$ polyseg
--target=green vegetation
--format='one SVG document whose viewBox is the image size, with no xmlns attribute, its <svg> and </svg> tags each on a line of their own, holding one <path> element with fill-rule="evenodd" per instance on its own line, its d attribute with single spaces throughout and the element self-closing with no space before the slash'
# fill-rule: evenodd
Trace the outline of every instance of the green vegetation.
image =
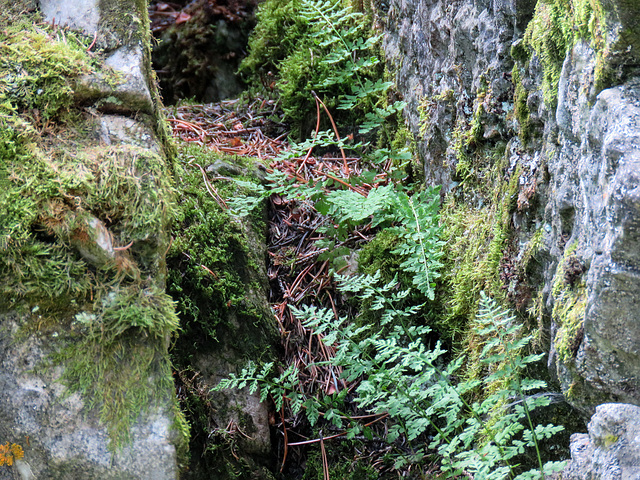
<svg viewBox="0 0 640 480">
<path fill-rule="evenodd" d="M 174 240 L 166 257 L 169 269 L 168 292 L 177 300 L 184 331 L 179 341 L 193 345 L 197 338 L 218 341 L 224 338 L 227 348 L 245 350 L 245 354 L 253 358 L 265 353 L 265 347 L 271 340 L 262 338 L 272 317 L 267 304 L 262 303 L 260 292 L 266 290 L 263 252 L 265 237 L 264 202 L 258 202 L 259 207 L 249 219 L 234 218 L 207 190 L 200 170 L 195 164 L 208 164 L 214 161 L 237 161 L 229 157 L 215 158 L 205 147 L 188 146 L 181 148 L 177 170 L 177 182 L 182 187 L 173 221 Z M 227 181 L 216 182 L 216 189 L 221 197 L 228 198 L 244 193 L 230 177 Z M 246 175 L 238 178 L 252 179 L 250 163 L 246 163 Z M 240 326 L 248 324 L 261 325 L 266 328 L 246 329 Z M 233 316 L 239 321 L 231 322 Z"/>
<path fill-rule="evenodd" d="M 81 392 L 88 407 L 94 409 L 110 435 L 110 449 L 117 449 L 130 440 L 130 425 L 159 398 L 168 399 L 173 385 L 167 353 L 169 339 L 178 327 L 175 305 L 161 287 L 165 268 L 160 259 L 168 244 L 166 229 L 172 214 L 174 192 L 165 160 L 150 150 L 126 145 L 97 145 L 98 124 L 75 105 L 74 80 L 81 74 L 96 73 L 110 79 L 110 72 L 101 72 L 97 60 L 86 52 L 93 39 L 44 24 L 35 25 L 36 17 L 22 14 L 19 20 L 0 31 L 0 221 L 0 306 L 26 314 L 23 332 L 49 336 L 54 352 L 45 367 L 62 366 L 62 381 L 71 392 Z M 173 414 L 178 435 L 188 434 L 176 405 L 156 405 Z"/>
<path fill-rule="evenodd" d="M 253 436 L 251 419 L 232 399 L 209 395 L 210 376 L 217 376 L 216 369 L 231 368 L 250 359 L 272 359 L 277 338 L 272 312 L 264 299 L 268 288 L 265 267 L 265 203 L 235 182 L 248 183 L 256 178 L 258 171 L 253 159 L 245 160 L 228 156 L 213 155 L 207 147 L 186 144 L 181 146 L 175 168 L 176 182 L 181 191 L 173 215 L 172 235 L 174 239 L 167 253 L 167 292 L 177 301 L 181 330 L 171 349 L 173 363 L 181 382 L 181 404 L 191 428 L 191 469 L 194 475 L 214 476 L 218 478 L 248 478 L 256 469 L 256 460 L 243 455 L 236 436 L 226 431 L 219 423 L 235 416 L 249 419 L 240 428 L 249 436 Z M 220 199 L 245 195 L 255 208 L 251 214 L 243 218 L 234 217 Z M 207 187 L 199 166 L 205 168 L 211 165 L 220 167 L 221 173 L 239 172 L 232 177 L 224 177 Z M 195 374 L 194 368 L 204 369 Z M 217 200 L 212 192 L 220 196 Z"/>
<path fill-rule="evenodd" d="M 116 449 L 131 441 L 130 429 L 141 413 L 153 406 L 172 407 L 163 403 L 173 389 L 173 381 L 166 353 L 169 337 L 178 329 L 178 322 L 173 301 L 163 292 L 154 287 L 142 289 L 136 285 L 113 289 L 90 311 L 77 313 L 71 327 L 72 334 L 68 337 L 68 345 L 53 357 L 54 362 L 66 365 L 62 378 L 72 390 L 81 393 L 90 408 L 99 408 L 100 420 L 106 427 L 111 441 L 111 448 Z"/>
<path fill-rule="evenodd" d="M 554 305 L 552 313 L 552 317 L 558 328 L 554 340 L 554 344 L 558 353 L 558 361 L 571 365 L 572 359 L 576 356 L 578 348 L 582 342 L 584 318 L 587 298 L 585 281 L 582 277 L 585 268 L 574 254 L 578 244 L 574 244 L 566 248 L 564 255 L 558 265 L 554 279 L 552 293 L 554 300 Z"/>
<path fill-rule="evenodd" d="M 567 54 L 578 40 L 586 40 L 596 53 L 595 85 L 598 92 L 607 86 L 611 72 L 607 57 L 611 53 L 606 51 L 607 37 L 606 18 L 600 0 L 553 0 L 537 2 L 535 12 L 525 34 L 523 45 L 515 52 L 514 59 L 521 61 L 529 57 L 532 52 L 536 53 L 543 67 L 543 82 L 541 86 L 545 102 L 549 109 L 554 109 L 557 103 L 558 85 L 563 62 Z M 528 51 L 528 56 L 524 51 Z"/>
<path fill-rule="evenodd" d="M 258 10 L 258 24 L 249 42 L 250 55 L 243 61 L 241 69 L 270 86 L 275 87 L 287 120 L 292 124 L 294 137 L 303 138 L 313 129 L 313 117 L 308 114 L 315 111 L 314 92 L 318 95 L 324 104 L 333 112 L 337 107 L 337 123 L 353 131 L 358 124 L 360 133 L 364 135 L 379 127 L 384 119 L 395 115 L 403 106 L 402 102 L 388 103 L 385 95 L 393 83 L 383 81 L 384 74 L 377 53 L 380 36 L 371 34 L 371 24 L 365 15 L 337 0 L 301 0 L 297 1 L 267 0 Z"/>
<path fill-rule="evenodd" d="M 396 304 L 409 292 L 394 292 L 395 282 L 381 285 L 377 276 L 339 277 L 340 291 L 356 295 L 361 300 L 373 297 L 376 308 L 382 311 L 382 326 L 389 324 L 393 328 L 387 331 L 376 325 L 360 325 L 349 318 L 335 318 L 333 310 L 304 306 L 291 309 L 305 325 L 321 335 L 325 344 L 336 348 L 336 355 L 328 362 L 343 371 L 342 378 L 350 382 L 358 379 L 355 401 L 359 407 L 372 414 L 388 414 L 393 420 L 383 439 L 392 444 L 401 436 L 407 443 L 394 454 L 396 468 L 411 462 L 418 470 L 424 457 L 437 451 L 446 479 L 466 472 L 484 479 L 512 478 L 532 479 L 562 468 L 562 464 L 552 462 L 544 463 L 540 454 L 540 442 L 560 431 L 562 427 L 533 425 L 530 414 L 535 408 L 549 404 L 549 397 L 529 394 L 546 386 L 544 382 L 520 378 L 523 369 L 543 355 L 522 355 L 531 338 L 521 336 L 521 327 L 508 312 L 500 308 L 489 297 L 483 296 L 478 317 L 479 335 L 483 338 L 482 359 L 492 373 L 482 380 L 453 381 L 465 358 L 443 364 L 439 359 L 444 352 L 439 342 L 431 349 L 422 340 L 430 331 L 429 327 L 412 325 L 408 321 L 421 307 L 396 308 Z M 222 381 L 215 389 L 248 387 L 250 392 L 259 389 L 262 400 L 271 395 L 278 410 L 287 397 L 294 413 L 303 411 L 312 426 L 323 419 L 346 431 L 349 439 L 362 432 L 370 437 L 375 433 L 339 407 L 348 390 L 343 390 L 336 395 L 305 396 L 298 389 L 300 372 L 292 364 L 279 377 L 273 373 L 274 363 L 259 365 L 250 362 L 242 372 Z M 539 468 L 518 475 L 510 460 L 527 448 L 535 448 Z M 470 403 L 466 399 L 468 392 L 482 385 L 486 388 L 499 380 L 504 387 L 487 396 L 483 401 Z M 427 431 L 433 435 L 432 440 L 425 440 Z M 516 403 L 507 404 L 515 397 Z"/>
</svg>

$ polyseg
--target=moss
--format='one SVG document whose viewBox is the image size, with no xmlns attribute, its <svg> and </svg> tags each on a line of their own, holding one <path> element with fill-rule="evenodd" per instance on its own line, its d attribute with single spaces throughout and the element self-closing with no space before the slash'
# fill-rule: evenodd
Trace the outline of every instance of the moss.
<svg viewBox="0 0 640 480">
<path fill-rule="evenodd" d="M 569 270 L 577 244 L 573 245 L 567 248 L 556 270 L 553 283 L 552 294 L 554 301 L 552 317 L 557 326 L 557 331 L 553 341 L 558 353 L 558 360 L 564 363 L 570 363 L 575 356 L 582 341 L 584 318 L 587 300 L 586 291 L 586 286 L 583 279 L 578 279 L 569 274 Z"/>
<path fill-rule="evenodd" d="M 514 84 L 514 113 L 519 125 L 519 134 L 523 144 L 527 144 L 531 138 L 532 132 L 530 113 L 527 102 L 528 98 L 528 92 L 523 85 L 518 64 L 515 64 L 512 70 L 512 80 Z"/>
<path fill-rule="evenodd" d="M 475 170 L 469 172 L 458 187 L 447 196 L 441 211 L 442 238 L 445 242 L 442 275 L 438 288 L 439 294 L 437 299 L 442 307 L 436 321 L 437 330 L 446 341 L 451 341 L 454 349 L 478 356 L 479 352 L 476 338 L 470 329 L 476 314 L 481 290 L 503 304 L 506 300 L 506 292 L 500 271 L 511 234 L 511 219 L 518 187 L 519 170 L 505 175 L 503 162 L 504 158 L 503 148 L 499 145 L 493 151 L 482 150 L 469 154 L 468 164 Z M 470 361 L 468 367 L 470 371 L 482 368 Z"/>
<path fill-rule="evenodd" d="M 272 359 L 277 338 L 273 314 L 266 301 L 266 265 L 264 209 L 257 208 L 263 218 L 235 218 L 209 194 L 204 183 L 203 174 L 196 164 L 206 168 L 210 165 L 229 165 L 226 175 L 236 173 L 236 178 L 249 180 L 256 162 L 214 155 L 205 147 L 187 145 L 181 147 L 175 173 L 182 192 L 174 216 L 173 242 L 167 255 L 168 275 L 167 290 L 177 301 L 182 332 L 172 348 L 171 355 L 184 383 L 182 403 L 192 430 L 193 475 L 209 478 L 212 474 L 217 478 L 271 478 L 255 467 L 257 459 L 243 456 L 243 439 L 238 439 L 215 423 L 215 419 L 237 417 L 243 432 L 250 436 L 254 427 L 246 412 L 226 412 L 224 404 L 234 406 L 229 398 L 209 396 L 210 375 L 218 375 L 218 365 L 241 365 L 246 360 Z M 211 181 L 220 197 L 230 198 L 239 192 L 239 187 L 229 179 Z M 193 372 L 194 363 L 211 371 Z M 192 378 L 203 377 L 203 384 L 198 384 Z"/>
<path fill-rule="evenodd" d="M 0 102 L 2 106 L 0 112 L 27 111 L 34 120 L 47 120 L 62 114 L 68 109 L 73 101 L 71 83 L 71 79 L 79 74 L 88 72 L 91 62 L 85 51 L 86 47 L 84 37 L 73 33 L 65 34 L 64 42 L 59 33 L 34 30 L 27 20 L 22 20 L 0 34 Z"/>
<path fill-rule="evenodd" d="M 30 22 L 36 17 L 26 17 L 0 32 L 0 269 L 4 274 L 0 280 L 0 308 L 36 312 L 39 321 L 27 322 L 23 328 L 45 336 L 50 330 L 65 332 L 52 345 L 59 348 L 48 363 L 64 366 L 62 377 L 70 392 L 81 392 L 88 408 L 96 408 L 110 436 L 112 450 L 124 444 L 130 437 L 130 425 L 158 399 L 171 399 L 173 384 L 167 354 L 168 339 L 178 326 L 174 303 L 162 290 L 164 275 L 163 254 L 167 247 L 166 229 L 172 213 L 173 189 L 165 160 L 149 150 L 127 145 L 98 146 L 98 124 L 76 108 L 73 88 L 78 75 L 95 72 L 99 67 L 86 51 L 91 39 L 42 24 L 35 26 Z M 92 221 L 119 250 L 99 247 L 95 232 L 87 228 Z M 162 405 L 170 414 L 176 406 Z M 104 258 L 95 259 L 100 250 Z"/>
<path fill-rule="evenodd" d="M 535 52 L 539 58 L 543 68 L 543 82 L 541 87 L 546 105 L 550 109 L 554 109 L 557 103 L 558 85 L 563 63 L 567 54 L 579 39 L 587 39 L 596 53 L 596 64 L 595 81 L 598 92 L 607 86 L 608 69 L 606 55 L 606 24 L 604 10 L 599 0 L 552 0 L 538 2 L 532 19 L 528 26 L 525 34 L 523 47 L 515 52 L 519 60 L 525 57 L 523 48 L 528 49 L 531 53 Z"/>
<path fill-rule="evenodd" d="M 258 293 L 266 288 L 261 273 L 264 269 L 265 259 L 259 257 L 260 248 L 250 238 L 245 224 L 233 217 L 217 203 L 204 186 L 202 174 L 196 166 L 184 164 L 178 175 L 182 190 L 180 201 L 174 217 L 174 240 L 167 256 L 169 274 L 168 291 L 178 300 L 181 319 L 185 329 L 184 339 L 197 335 L 204 345 L 219 338 L 223 329 L 225 339 L 231 342 L 230 347 L 244 350 L 254 345 L 258 356 L 263 353 L 264 345 L 260 340 L 263 330 L 258 325 L 271 318 L 267 305 L 257 303 Z M 182 150 L 182 158 L 197 155 L 194 163 L 210 164 L 213 158 L 207 159 L 202 155 L 210 155 L 206 149 L 192 146 Z M 237 188 L 232 181 L 216 182 L 216 188 L 222 197 L 231 197 Z M 239 325 L 232 325 L 228 319 L 233 316 L 238 317 Z M 241 328 L 240 324 L 256 324 L 256 329 Z"/>
<path fill-rule="evenodd" d="M 113 50 L 126 45 L 134 45 L 149 46 L 150 37 L 149 20 L 147 12 L 147 4 L 146 0 L 135 0 L 133 9 L 131 0 L 100 0 L 99 6 L 100 12 L 100 23 L 98 26 L 99 38 L 98 40 L 101 47 L 107 50 Z"/>
<path fill-rule="evenodd" d="M 329 468 L 329 478 L 336 480 L 376 480 L 382 478 L 380 472 L 363 461 L 349 461 L 354 455 L 348 447 L 344 447 L 327 442 L 325 446 Z M 325 478 L 323 471 L 323 461 L 319 451 L 315 451 L 308 456 L 303 475 L 302 474 L 301 480 L 324 480 Z"/>
<path fill-rule="evenodd" d="M 115 450 L 130 441 L 130 429 L 140 414 L 152 406 L 168 407 L 163 400 L 172 397 L 173 381 L 169 362 L 166 354 L 168 338 L 178 328 L 178 320 L 173 302 L 166 294 L 154 287 L 143 289 L 136 285 L 111 290 L 89 310 L 78 313 L 70 327 L 66 345 L 53 358 L 54 362 L 64 365 L 63 381 L 72 391 L 80 393 L 84 399 L 88 399 L 91 407 L 99 407 L 101 421 L 106 427 L 109 434 L 111 449 Z M 182 428 L 178 433 L 186 433 Z"/>
</svg>

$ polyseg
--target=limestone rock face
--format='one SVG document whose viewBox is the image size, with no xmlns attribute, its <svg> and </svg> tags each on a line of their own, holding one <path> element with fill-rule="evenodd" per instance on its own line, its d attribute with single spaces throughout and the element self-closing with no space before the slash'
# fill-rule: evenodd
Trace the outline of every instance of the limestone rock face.
<svg viewBox="0 0 640 480">
<path fill-rule="evenodd" d="M 522 33 L 532 9 L 532 1 L 463 1 L 391 0 L 381 13 L 387 20 L 385 27 L 385 51 L 387 59 L 394 66 L 398 87 L 408 105 L 405 111 L 410 127 L 419 140 L 418 147 L 425 166 L 425 175 L 429 183 L 442 185 L 446 190 L 452 186 L 452 167 L 456 164 L 451 146 L 457 120 L 472 113 L 473 103 L 478 90 L 491 88 L 491 106 L 484 121 L 483 137 L 494 139 L 503 138 L 508 135 L 503 104 L 512 102 L 512 84 L 510 78 L 512 62 L 508 52 L 512 44 Z"/>
<path fill-rule="evenodd" d="M 598 407 L 588 426 L 589 434 L 574 434 L 571 439 L 571 460 L 562 473 L 562 480 L 635 480 L 640 479 L 640 424 L 638 420 L 640 416 L 640 408 L 636 406 L 627 404 L 603 404 Z"/>
<path fill-rule="evenodd" d="M 639 181 L 640 104 L 638 79 L 634 77 L 640 34 L 636 15 L 627 1 L 596 2 L 599 7 L 589 11 L 589 27 L 555 1 L 466 1 L 393 0 L 377 5 L 386 32 L 385 51 L 396 71 L 397 85 L 407 104 L 405 113 L 424 162 L 427 183 L 444 185 L 449 210 L 492 214 L 493 230 L 479 248 L 489 241 L 502 258 L 494 257 L 493 270 L 474 282 L 487 289 L 499 281 L 507 299 L 541 326 L 542 338 L 549 338 L 549 370 L 569 402 L 588 416 L 603 402 L 640 403 L 639 336 L 637 319 L 640 315 Z M 480 250 L 467 256 L 490 266 L 488 255 Z M 468 295 L 473 286 L 456 295 Z M 464 235 L 474 233 L 469 225 Z"/>
<path fill-rule="evenodd" d="M 555 355 L 558 372 L 564 390 L 585 384 L 572 401 L 587 413 L 603 399 L 640 404 L 640 333 L 637 320 L 640 314 L 640 277 L 637 272 L 640 265 L 640 192 L 638 188 L 640 177 L 640 80 L 632 78 L 619 86 L 605 90 L 594 96 L 593 88 L 594 54 L 586 44 L 577 44 L 565 62 L 561 78 L 557 112 L 559 150 L 550 159 L 551 187 L 545 217 L 552 226 L 551 235 L 556 241 L 550 252 L 558 256 L 563 255 L 558 243 L 564 234 L 567 248 L 572 245 L 572 257 L 586 277 L 586 289 L 582 293 L 584 305 L 579 320 L 583 322 L 582 342 L 576 343 L 572 358 Z M 556 303 L 567 300 L 557 290 L 552 294 Z"/>
</svg>

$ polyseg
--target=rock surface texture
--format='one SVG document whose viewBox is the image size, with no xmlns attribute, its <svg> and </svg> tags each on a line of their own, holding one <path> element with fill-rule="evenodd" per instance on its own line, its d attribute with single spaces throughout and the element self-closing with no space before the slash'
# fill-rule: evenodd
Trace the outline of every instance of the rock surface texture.
<svg viewBox="0 0 640 480">
<path fill-rule="evenodd" d="M 627 404 L 603 404 L 598 407 L 588 426 L 589 434 L 574 434 L 571 439 L 571 449 L 572 459 L 565 469 L 562 476 L 562 480 L 635 480 L 640 479 L 640 425 L 638 421 L 640 417 L 640 408 L 636 406 Z"/>
<path fill-rule="evenodd" d="M 465 312 L 458 297 L 476 296 L 481 288 L 503 297 L 538 326 L 548 345 L 550 374 L 569 403 L 586 418 L 598 411 L 590 425 L 590 446 L 579 447 L 587 437 L 575 437 L 571 448 L 575 459 L 567 478 L 637 478 L 638 472 L 611 461 L 596 432 L 615 413 L 617 428 L 634 432 L 633 406 L 598 405 L 616 401 L 640 406 L 640 350 L 638 324 L 640 316 L 640 177 L 640 84 L 638 67 L 640 55 L 640 20 L 637 2 L 616 1 L 492 0 L 469 1 L 393 0 L 377 7 L 386 32 L 385 49 L 389 62 L 395 67 L 398 87 L 407 104 L 405 113 L 424 162 L 427 183 L 443 185 L 446 192 L 443 222 L 455 222 L 463 213 L 467 223 L 453 231 L 472 237 L 478 229 L 472 225 L 474 212 L 492 225 L 470 253 L 467 247 L 464 258 L 495 270 L 473 280 L 479 287 L 464 286 L 465 276 L 460 256 L 452 258 L 452 274 L 447 273 L 451 297 L 444 299 L 450 310 L 449 321 L 457 321 Z M 631 456 L 639 454 L 635 440 L 620 440 Z M 578 464 L 589 465 L 582 473 L 575 473 Z M 468 245 L 454 236 L 449 243 Z"/>
<path fill-rule="evenodd" d="M 164 293 L 169 216 L 174 194 L 170 182 L 171 154 L 159 117 L 159 103 L 150 68 L 149 35 L 146 1 L 84 2 L 69 0 L 42 0 L 38 2 L 0 2 L 2 27 L 0 79 L 0 360 L 0 442 L 15 448 L 13 460 L 0 468 L 0 478 L 25 480 L 136 479 L 170 480 L 178 477 L 179 450 L 184 446 L 186 429 L 180 420 L 167 351 L 171 334 L 178 328 L 173 301 Z"/>
</svg>

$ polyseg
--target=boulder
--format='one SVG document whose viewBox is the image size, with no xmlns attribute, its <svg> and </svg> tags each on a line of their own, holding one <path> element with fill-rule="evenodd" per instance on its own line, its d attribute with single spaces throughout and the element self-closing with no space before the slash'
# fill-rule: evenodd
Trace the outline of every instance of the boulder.
<svg viewBox="0 0 640 480">
<path fill-rule="evenodd" d="M 571 458 L 561 475 L 562 480 L 640 480 L 640 407 L 627 404 L 602 404 L 596 408 L 596 412 L 588 425 L 588 434 L 574 434 L 571 438 Z"/>
</svg>

